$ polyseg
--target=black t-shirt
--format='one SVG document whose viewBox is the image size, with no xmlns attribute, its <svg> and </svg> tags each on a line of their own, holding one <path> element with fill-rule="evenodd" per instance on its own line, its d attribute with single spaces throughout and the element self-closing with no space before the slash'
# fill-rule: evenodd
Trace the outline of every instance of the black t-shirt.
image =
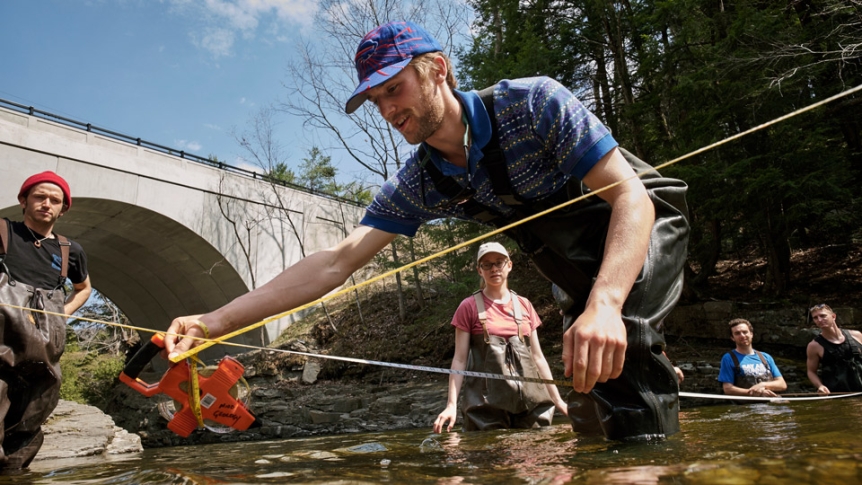
<svg viewBox="0 0 862 485">
<path fill-rule="evenodd" d="M 7 219 L 10 229 L 10 233 L 8 253 L 5 259 L 5 264 L 9 271 L 10 277 L 16 281 L 38 288 L 47 289 L 55 289 L 60 283 L 60 279 L 62 257 L 59 242 L 56 238 L 41 240 L 41 247 L 36 247 L 33 242 L 45 235 L 36 234 L 37 238 L 33 236 L 23 222 L 14 222 Z M 85 281 L 88 275 L 86 254 L 78 243 L 71 241 L 68 271 L 68 277 L 74 285 Z"/>
</svg>

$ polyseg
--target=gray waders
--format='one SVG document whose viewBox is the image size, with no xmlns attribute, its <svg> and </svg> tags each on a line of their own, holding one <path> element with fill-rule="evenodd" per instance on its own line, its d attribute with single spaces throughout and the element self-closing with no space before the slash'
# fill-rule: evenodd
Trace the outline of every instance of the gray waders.
<svg viewBox="0 0 862 485">
<path fill-rule="evenodd" d="M 468 431 L 519 428 L 531 428 L 551 425 L 555 409 L 545 384 L 508 380 L 483 378 L 467 376 L 465 380 L 462 407 L 464 420 L 463 429 Z M 539 378 L 538 370 L 534 362 L 529 338 L 523 337 L 520 326 L 522 313 L 516 294 L 511 292 L 514 316 L 518 329 L 518 335 L 506 338 L 489 334 L 487 330 L 484 304 L 480 290 L 474 294 L 480 321 L 483 327 L 483 334 L 472 334 L 467 370 L 514 376 Z"/>
<path fill-rule="evenodd" d="M 570 419 L 576 432 L 586 434 L 602 434 L 610 440 L 641 440 L 660 439 L 679 431 L 678 415 L 679 407 L 677 378 L 671 364 L 662 354 L 665 344 L 661 328 L 664 319 L 671 312 L 681 293 L 689 230 L 685 193 L 688 187 L 682 181 L 663 177 L 650 166 L 625 150 L 619 149 L 642 180 L 655 207 L 656 220 L 652 229 L 647 256 L 642 269 L 622 309 L 622 318 L 626 328 L 628 342 L 623 373 L 619 378 L 600 383 L 587 395 L 571 391 L 566 397 Z M 611 209 L 607 203 L 593 196 L 507 231 L 530 257 L 540 272 L 573 300 L 569 308 L 564 308 L 564 330 L 569 327 L 583 310 L 602 261 Z M 567 188 L 569 201 L 585 193 L 589 190 L 580 183 L 570 183 Z"/>
<path fill-rule="evenodd" d="M 43 441 L 41 426 L 53 411 L 58 403 L 61 380 L 60 359 L 65 347 L 65 317 L 0 306 L 0 405 L 0 470 L 26 468 L 39 451 Z M 8 230 L 6 222 L 0 218 L 0 237 L 2 241 L 0 261 L 3 271 L 0 275 L 0 301 L 16 306 L 64 314 L 65 294 L 61 289 L 48 290 L 38 289 L 11 279 L 2 261 L 6 258 Z M 58 236 L 62 253 L 62 280 L 66 279 L 69 256 L 69 244 L 66 238 Z"/>
</svg>

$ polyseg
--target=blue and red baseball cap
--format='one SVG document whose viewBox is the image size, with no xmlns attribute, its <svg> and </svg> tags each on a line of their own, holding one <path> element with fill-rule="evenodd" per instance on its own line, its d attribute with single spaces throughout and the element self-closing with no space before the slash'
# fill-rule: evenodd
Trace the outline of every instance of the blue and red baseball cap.
<svg viewBox="0 0 862 485">
<path fill-rule="evenodd" d="M 431 35 L 418 25 L 408 21 L 393 21 L 378 27 L 367 34 L 360 43 L 356 53 L 355 60 L 359 84 L 347 102 L 345 109 L 347 114 L 352 113 L 362 105 L 367 98 L 367 91 L 397 75 L 414 57 L 425 53 L 443 51 L 442 47 Z"/>
</svg>

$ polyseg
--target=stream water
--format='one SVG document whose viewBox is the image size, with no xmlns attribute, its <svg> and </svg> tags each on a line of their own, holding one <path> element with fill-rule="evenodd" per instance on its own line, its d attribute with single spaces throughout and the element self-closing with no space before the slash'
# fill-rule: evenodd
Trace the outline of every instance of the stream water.
<svg viewBox="0 0 862 485">
<path fill-rule="evenodd" d="M 428 429 L 330 436 L 300 439 L 149 449 L 137 455 L 108 458 L 77 459 L 66 462 L 35 462 L 30 470 L 15 476 L 0 476 L 0 484 L 131 484 L 148 483 L 181 484 L 317 483 L 463 484 L 664 483 L 683 484 L 841 484 L 862 483 L 862 398 L 853 398 L 805 402 L 710 406 L 684 410 L 680 416 L 682 431 L 662 442 L 629 444 L 576 436 L 566 421 L 541 429 L 435 435 Z"/>
</svg>

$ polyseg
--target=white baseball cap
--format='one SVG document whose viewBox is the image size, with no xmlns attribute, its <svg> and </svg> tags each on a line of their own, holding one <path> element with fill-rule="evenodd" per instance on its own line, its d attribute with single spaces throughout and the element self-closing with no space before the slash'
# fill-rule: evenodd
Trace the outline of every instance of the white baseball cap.
<svg viewBox="0 0 862 485">
<path fill-rule="evenodd" d="M 480 261 L 483 256 L 489 253 L 498 253 L 503 255 L 509 258 L 509 254 L 503 245 L 499 243 L 495 242 L 489 242 L 481 245 L 478 251 L 477 262 Z"/>
</svg>

